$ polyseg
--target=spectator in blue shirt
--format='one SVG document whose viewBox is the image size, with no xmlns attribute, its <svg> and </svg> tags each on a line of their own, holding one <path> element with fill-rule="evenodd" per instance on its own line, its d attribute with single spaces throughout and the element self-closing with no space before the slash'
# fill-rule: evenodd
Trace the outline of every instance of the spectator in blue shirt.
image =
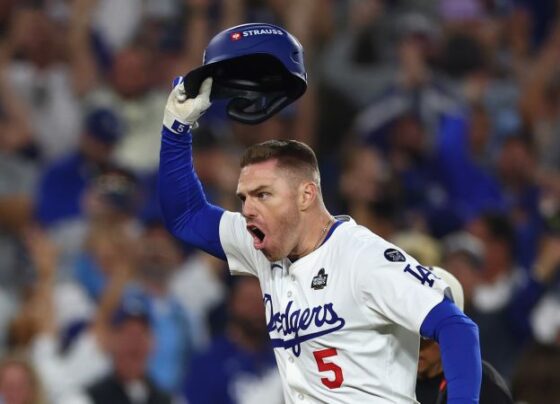
<svg viewBox="0 0 560 404">
<path fill-rule="evenodd" d="M 46 226 L 50 226 L 65 219 L 71 219 L 82 215 L 81 197 L 89 182 L 98 174 L 110 165 L 112 152 L 116 143 L 123 136 L 123 125 L 119 117 L 111 109 L 99 108 L 91 111 L 85 118 L 83 131 L 78 149 L 74 152 L 54 162 L 46 168 L 39 184 L 36 206 L 36 214 L 39 221 Z"/>
<path fill-rule="evenodd" d="M 191 404 L 215 404 L 282 403 L 283 399 L 279 375 L 277 371 L 273 352 L 269 342 L 260 287 L 257 278 L 241 277 L 234 283 L 228 305 L 229 315 L 224 335 L 215 339 L 207 351 L 194 358 L 190 366 L 191 371 L 186 381 L 184 390 L 187 401 Z"/>
</svg>

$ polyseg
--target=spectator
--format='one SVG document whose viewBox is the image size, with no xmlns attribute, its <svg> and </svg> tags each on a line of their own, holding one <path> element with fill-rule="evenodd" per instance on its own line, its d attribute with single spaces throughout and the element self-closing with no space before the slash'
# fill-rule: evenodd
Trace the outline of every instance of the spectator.
<svg viewBox="0 0 560 404">
<path fill-rule="evenodd" d="M 544 222 L 540 207 L 543 193 L 543 189 L 538 182 L 537 165 L 536 158 L 530 137 L 524 136 L 510 136 L 505 140 L 497 157 L 496 168 L 509 215 L 515 230 L 515 259 L 525 268 L 530 268 L 536 257 L 537 253 L 539 235 L 544 229 Z"/>
<path fill-rule="evenodd" d="M 152 172 L 157 165 L 158 159 L 158 138 L 152 134 L 159 132 L 159 128 L 155 124 L 160 117 L 161 112 L 159 106 L 165 99 L 165 95 L 153 87 L 152 70 L 153 59 L 150 50 L 136 45 L 131 45 L 121 50 L 116 54 L 112 64 L 109 76 L 110 80 L 105 86 L 96 88 L 96 90 L 88 95 L 87 104 L 93 106 L 101 106 L 121 111 L 126 129 L 123 137 L 117 142 L 115 152 L 115 161 L 120 165 L 131 170 L 144 174 Z"/>
<path fill-rule="evenodd" d="M 534 343 L 525 349 L 522 355 L 513 380 L 512 390 L 519 403 L 550 403 L 557 402 L 560 395 L 560 385 L 558 382 L 558 375 L 560 371 L 560 349 L 558 345 L 545 345 Z"/>
<path fill-rule="evenodd" d="M 202 329 L 200 334 L 204 338 L 203 342 L 207 344 L 207 339 L 212 333 L 212 327 L 210 323 L 212 310 L 222 305 L 226 296 L 226 284 L 225 286 L 227 272 L 222 261 L 215 258 L 208 254 L 197 252 L 191 252 L 175 271 L 172 276 L 169 283 L 170 290 L 174 297 L 186 310 L 191 312 L 196 320 L 201 325 Z"/>
<path fill-rule="evenodd" d="M 399 208 L 402 225 L 407 226 L 421 226 L 428 229 L 437 236 L 444 234 L 458 225 L 447 203 L 448 196 L 441 182 L 442 174 L 439 170 L 433 148 L 433 140 L 421 117 L 412 112 L 404 112 L 392 118 L 390 123 L 376 133 L 370 140 L 374 147 L 385 156 L 386 171 L 389 172 L 390 185 L 400 204 Z"/>
<path fill-rule="evenodd" d="M 437 240 L 418 230 L 398 232 L 391 238 L 391 242 L 400 247 L 419 262 L 426 266 L 437 266 L 441 265 L 441 245 Z"/>
<path fill-rule="evenodd" d="M 125 233 L 128 238 L 133 237 L 139 233 L 140 224 L 135 215 L 140 197 L 136 179 L 127 171 L 116 169 L 111 169 L 94 178 L 85 191 L 82 200 L 83 208 L 85 215 L 51 232 L 56 242 L 64 247 L 61 265 L 65 275 L 67 271 L 91 293 L 89 281 L 93 281 L 100 269 L 96 269 L 100 264 L 96 259 L 102 260 L 104 248 L 99 246 L 106 244 L 102 237 L 107 236 L 107 240 L 112 240 L 112 235 L 97 231 L 103 229 L 115 229 L 118 235 Z"/>
<path fill-rule="evenodd" d="M 0 152 L 0 274 L 0 284 L 8 291 L 13 291 L 25 285 L 30 279 L 30 271 L 21 253 L 22 246 L 20 237 L 23 230 L 31 221 L 33 208 L 33 195 L 36 178 L 36 171 L 32 165 L 18 157 L 13 155 L 5 155 Z"/>
<path fill-rule="evenodd" d="M 87 305 L 86 297 L 78 294 L 69 294 L 65 286 L 56 284 L 56 276 L 58 268 L 58 252 L 54 244 L 45 233 L 37 229 L 28 229 L 25 239 L 27 250 L 37 275 L 35 283 L 31 285 L 21 309 L 13 323 L 10 345 L 12 349 L 29 355 L 39 374 L 50 402 L 59 402 L 66 395 L 100 375 L 108 366 L 103 356 L 98 354 L 101 336 L 97 339 L 94 333 L 90 333 L 90 338 L 83 338 L 69 350 L 63 346 L 63 335 L 67 325 L 72 321 L 87 320 L 92 316 L 92 307 Z"/>
<path fill-rule="evenodd" d="M 213 341 L 208 350 L 194 359 L 191 365 L 191 371 L 185 383 L 185 396 L 189 403 L 194 404 L 228 403 L 235 404 L 262 403 L 281 403 L 283 400 L 279 376 L 275 367 L 274 355 L 270 346 L 262 302 L 261 290 L 257 279 L 249 277 L 242 277 L 234 284 L 227 307 L 230 309 L 225 333 Z"/>
<path fill-rule="evenodd" d="M 89 112 L 84 121 L 84 127 L 77 150 L 53 162 L 44 169 L 39 186 L 36 208 L 36 215 L 41 224 L 48 227 L 56 225 L 61 221 L 83 217 L 85 212 L 82 200 L 85 189 L 92 181 L 96 177 L 110 167 L 113 147 L 123 134 L 124 129 L 122 123 L 114 112 L 108 109 L 99 108 Z"/>
<path fill-rule="evenodd" d="M 509 310 L 517 289 L 526 282 L 526 271 L 518 267 L 514 259 L 515 237 L 512 225 L 504 215 L 486 214 L 469 224 L 469 231 L 481 240 L 484 246 L 484 260 L 482 264 L 481 281 L 474 290 L 473 298 L 470 316 L 479 327 L 482 357 L 495 367 L 507 380 L 511 380 L 512 373 L 519 355 L 523 347 L 524 341 L 515 334 Z"/>
<path fill-rule="evenodd" d="M 148 373 L 157 386 L 168 392 L 177 391 L 188 362 L 195 348 L 201 345 L 203 331 L 199 320 L 190 314 L 171 293 L 168 286 L 170 278 L 182 262 L 181 251 L 169 234 L 156 224 L 149 225 L 138 238 L 132 234 L 126 223 L 120 223 L 115 216 L 111 222 L 102 221 L 94 223 L 89 230 L 87 255 L 83 256 L 76 273 L 78 283 L 64 282 L 56 287 L 57 312 L 59 316 L 59 333 L 63 336 L 69 335 L 61 341 L 67 351 L 63 360 L 69 368 L 74 363 L 77 367 L 81 355 L 85 355 L 89 361 L 98 365 L 91 367 L 92 372 L 83 372 L 85 378 L 76 377 L 74 385 L 81 386 L 100 370 L 106 368 L 106 345 L 103 336 L 105 327 L 102 312 L 110 309 L 100 309 L 93 316 L 90 310 L 76 310 L 80 307 L 104 306 L 107 299 L 121 294 L 126 297 L 130 294 L 142 296 L 149 310 L 153 338 L 154 342 L 148 365 Z M 72 307 L 65 307 L 63 302 L 73 302 Z"/>
<path fill-rule="evenodd" d="M 371 141 L 372 137 L 378 136 L 398 118 L 407 115 L 419 117 L 422 127 L 426 128 L 428 150 L 433 146 L 436 129 L 442 116 L 457 114 L 460 110 L 461 104 L 461 99 L 446 82 L 439 72 L 432 68 L 432 63 L 434 47 L 434 33 L 430 31 L 432 24 L 421 15 L 412 14 L 403 16 L 396 46 L 397 53 L 393 63 L 386 68 L 389 74 L 389 78 L 383 82 L 388 83 L 382 91 L 372 97 L 356 118 L 354 126 L 356 131 L 362 138 Z"/>
<path fill-rule="evenodd" d="M 0 362 L 0 398 L 3 404 L 47 404 L 42 391 L 41 383 L 38 376 L 32 366 L 26 360 L 16 357 L 4 357 Z"/>
<path fill-rule="evenodd" d="M 76 146 L 81 118 L 81 110 L 79 100 L 81 92 L 80 86 L 85 80 L 86 70 L 73 69 L 81 61 L 75 53 L 70 52 L 69 62 L 62 57 L 66 50 L 64 46 L 64 28 L 49 18 L 44 9 L 22 6 L 13 11 L 11 28 L 8 37 L 8 47 L 11 61 L 6 74 L 16 93 L 23 99 L 29 111 L 27 120 L 31 122 L 35 142 L 44 161 L 49 161 L 68 152 Z"/>
<path fill-rule="evenodd" d="M 26 288 L 20 303 L 20 309 L 17 315 L 11 321 L 9 332 L 8 345 L 12 352 L 19 352 L 24 355 L 28 354 L 35 340 L 42 332 L 49 333 L 56 329 L 53 290 L 55 282 L 57 266 L 57 249 L 45 233 L 36 228 L 26 228 L 24 238 L 25 246 L 35 274 L 33 281 Z"/>
<path fill-rule="evenodd" d="M 491 129 L 486 152 L 496 152 L 503 138 L 521 130 L 521 117 L 518 110 L 520 95 L 519 82 L 515 80 L 515 62 L 510 60 L 516 58 L 507 47 L 501 37 L 504 31 L 508 29 L 506 19 L 501 15 L 486 16 L 479 11 L 473 10 L 472 18 L 461 14 L 460 2 L 455 2 L 458 7 L 443 12 L 445 20 L 443 29 L 449 31 L 441 50 L 440 61 L 441 69 L 449 78 L 465 109 L 480 105 L 489 112 L 487 120 Z M 467 0 L 463 3 L 475 4 L 480 2 Z"/>
<path fill-rule="evenodd" d="M 439 179 L 447 197 L 447 206 L 459 228 L 486 211 L 498 211 L 504 209 L 505 203 L 502 190 L 490 163 L 492 160 L 486 151 L 490 135 L 489 128 L 488 112 L 482 104 L 474 105 L 469 116 L 449 116 L 442 119 L 437 137 L 436 152 L 436 169 L 439 174 Z M 455 231 L 460 229 L 456 227 Z"/>
<path fill-rule="evenodd" d="M 534 134 L 534 138 L 539 166 L 549 172 L 557 172 L 560 167 L 558 155 L 558 144 L 559 140 L 558 133 L 560 129 L 560 122 L 558 118 L 558 111 L 560 107 L 560 86 L 558 66 L 559 57 L 558 50 L 560 43 L 560 28 L 556 27 L 546 40 L 541 48 L 536 51 L 534 63 L 528 64 L 526 73 L 521 81 L 522 89 L 522 96 L 520 100 L 520 109 L 529 132 Z"/>
<path fill-rule="evenodd" d="M 213 203 L 217 203 L 234 208 L 238 205 L 238 198 L 232 198 L 228 191 L 235 187 L 239 172 L 236 151 L 231 151 L 223 147 L 223 143 L 218 140 L 214 131 L 206 131 L 200 130 L 201 137 L 195 140 L 193 145 L 195 154 L 198 159 L 196 165 L 198 170 L 200 170 L 201 180 L 205 181 L 207 188 L 208 194 Z M 252 128 L 259 128 L 259 126 L 255 126 Z"/>
<path fill-rule="evenodd" d="M 400 192 L 399 198 L 402 203 L 401 209 L 403 213 L 405 226 L 421 226 L 425 228 L 429 228 L 432 233 L 439 236 L 447 230 L 446 226 L 453 226 L 453 221 L 449 221 L 448 208 L 445 203 L 446 196 L 439 182 L 439 174 L 431 150 L 429 134 L 420 117 L 408 113 L 396 118 L 387 130 L 386 144 L 378 144 L 379 149 L 384 152 Z"/>
<path fill-rule="evenodd" d="M 148 359 L 153 345 L 153 337 L 151 331 L 149 309 L 145 301 L 140 298 L 130 298 L 123 301 L 122 305 L 112 316 L 112 324 L 108 336 L 108 343 L 109 353 L 113 367 L 113 371 L 92 385 L 87 388 L 83 396 L 75 396 L 67 403 L 77 403 L 104 404 L 108 403 L 131 404 L 171 404 L 171 398 L 156 387 L 153 382 L 147 375 Z"/>
<path fill-rule="evenodd" d="M 352 146 L 347 148 L 342 156 L 341 169 L 338 185 L 338 194 L 342 200 L 339 203 L 338 211 L 348 214 L 370 229 L 376 228 L 383 219 L 375 214 L 371 206 L 391 198 L 391 192 L 385 191 L 391 178 L 384 160 L 376 149 L 369 147 Z"/>
<path fill-rule="evenodd" d="M 446 268 L 450 273 L 456 277 L 461 284 L 464 296 L 464 309 L 465 313 L 470 313 L 472 308 L 473 296 L 476 288 L 482 281 L 482 267 L 484 260 L 484 246 L 481 240 L 467 232 L 461 231 L 447 236 L 442 240 L 443 250 L 443 255 L 442 266 Z"/>
<path fill-rule="evenodd" d="M 31 341 L 33 358 L 43 379 L 52 402 L 74 402 L 85 397 L 79 392 L 109 373 L 115 373 L 117 378 L 133 378 L 134 389 L 143 390 L 147 395 L 154 394 L 151 399 L 161 397 L 151 378 L 144 379 L 143 374 L 147 372 L 149 358 L 153 348 L 152 324 L 159 325 L 154 319 L 154 309 L 144 295 L 129 287 L 136 268 L 135 251 L 127 242 L 131 241 L 122 235 L 116 236 L 118 228 L 113 225 L 108 233 L 115 235 L 114 242 L 105 245 L 102 263 L 107 273 L 108 278 L 99 295 L 98 308 L 92 318 L 83 318 L 79 329 L 75 329 L 73 337 L 70 342 L 64 337 L 66 329 L 56 318 L 61 310 L 54 310 L 60 298 L 54 288 L 53 270 L 57 266 L 48 250 L 41 247 L 41 242 L 31 244 L 33 256 L 37 259 L 42 276 L 31 300 L 30 317 L 34 319 L 37 330 Z M 173 349 L 175 345 L 171 343 L 169 348 Z M 137 338 L 132 343 L 129 338 Z M 137 325 L 129 326 L 130 321 Z M 175 335 L 171 334 L 171 341 Z M 92 392 L 94 398 L 98 397 Z"/>
<path fill-rule="evenodd" d="M 146 227 L 138 242 L 139 252 L 138 266 L 136 270 L 139 286 L 148 306 L 153 337 L 153 348 L 149 359 L 148 372 L 154 382 L 159 388 L 171 393 L 179 390 L 194 351 L 201 346 L 204 333 L 201 324 L 201 319 L 194 316 L 189 307 L 182 306 L 170 290 L 170 281 L 183 259 L 180 249 L 176 242 L 160 223 L 152 223 Z"/>
<path fill-rule="evenodd" d="M 24 152 L 31 142 L 32 133 L 27 117 L 27 109 L 25 104 L 14 89 L 11 82 L 5 73 L 11 57 L 9 46 L 5 41 L 0 41 L 0 270 L 0 282 L 4 293 L 12 293 L 28 281 L 29 269 L 21 258 L 21 242 L 20 237 L 22 229 L 29 223 L 32 216 L 32 209 L 36 178 L 38 174 L 36 166 L 24 158 Z M 5 4 L 9 10 L 11 5 Z"/>
<path fill-rule="evenodd" d="M 540 250 L 529 278 L 516 295 L 513 301 L 513 309 L 511 314 L 520 333 L 528 337 L 533 337 L 539 344 L 560 345 L 560 288 L 558 274 L 560 270 L 560 237 L 553 233 L 545 233 L 540 240 Z"/>
<path fill-rule="evenodd" d="M 18 96 L 12 87 L 7 76 L 6 71 L 10 61 L 10 51 L 9 46 L 5 43 L 0 43 L 0 152 L 4 154 L 13 154 L 24 153 L 33 143 L 31 126 L 27 118 L 29 112 L 27 106 Z"/>
</svg>

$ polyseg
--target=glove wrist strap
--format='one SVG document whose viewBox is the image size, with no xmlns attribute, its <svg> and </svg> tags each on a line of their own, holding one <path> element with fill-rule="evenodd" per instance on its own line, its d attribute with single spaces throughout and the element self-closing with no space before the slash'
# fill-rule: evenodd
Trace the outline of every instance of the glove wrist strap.
<svg viewBox="0 0 560 404">
<path fill-rule="evenodd" d="M 172 114 L 165 110 L 163 121 L 163 125 L 172 132 L 178 135 L 183 135 L 187 133 L 190 128 L 194 129 L 198 126 L 196 122 L 192 124 L 181 120 L 176 117 Z"/>
</svg>

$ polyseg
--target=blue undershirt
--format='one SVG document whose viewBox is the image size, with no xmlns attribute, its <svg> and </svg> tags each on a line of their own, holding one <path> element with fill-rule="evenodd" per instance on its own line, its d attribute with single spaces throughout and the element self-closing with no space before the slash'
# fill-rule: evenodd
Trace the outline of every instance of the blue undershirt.
<svg viewBox="0 0 560 404">
<path fill-rule="evenodd" d="M 224 209 L 209 203 L 206 198 L 201 184 L 194 170 L 192 158 L 192 137 L 190 130 L 184 135 L 176 135 L 164 126 L 162 132 L 162 138 L 158 184 L 158 189 L 163 217 L 166 225 L 172 234 L 188 244 L 203 250 L 216 257 L 227 260 L 219 239 L 219 225 Z"/>
<path fill-rule="evenodd" d="M 478 403 L 482 376 L 482 369 L 478 330 L 476 324 L 469 318 L 449 299 L 446 297 L 428 313 L 421 326 L 420 333 L 423 337 L 433 339 L 439 343 L 444 373 L 448 386 L 448 395 L 447 400 L 448 404 Z"/>
</svg>

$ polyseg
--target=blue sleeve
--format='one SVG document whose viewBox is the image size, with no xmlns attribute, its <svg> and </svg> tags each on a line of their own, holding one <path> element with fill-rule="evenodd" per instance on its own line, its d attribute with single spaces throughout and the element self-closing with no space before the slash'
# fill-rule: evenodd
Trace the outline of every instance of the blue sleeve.
<svg viewBox="0 0 560 404">
<path fill-rule="evenodd" d="M 162 132 L 158 185 L 160 202 L 163 216 L 166 225 L 172 234 L 188 244 L 201 249 L 221 259 L 226 259 L 219 237 L 219 224 L 224 210 L 211 204 L 207 201 L 201 184 L 194 170 L 192 155 L 192 137 L 190 129 L 183 135 L 176 135 L 164 126 Z"/>
<path fill-rule="evenodd" d="M 444 300 L 433 308 L 423 321 L 420 332 L 423 337 L 434 339 L 439 343 L 445 377 L 448 383 L 448 404 L 474 404 L 479 402 L 482 374 L 481 358 L 478 333 L 478 326 L 462 312 L 447 297 Z"/>
</svg>

